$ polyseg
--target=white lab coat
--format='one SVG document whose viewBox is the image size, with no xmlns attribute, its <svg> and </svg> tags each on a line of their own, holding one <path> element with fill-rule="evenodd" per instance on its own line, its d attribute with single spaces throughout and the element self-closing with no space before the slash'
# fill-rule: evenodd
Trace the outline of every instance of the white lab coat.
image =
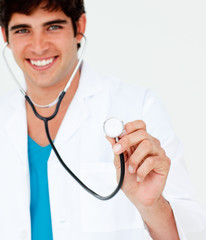
<svg viewBox="0 0 206 240">
<path fill-rule="evenodd" d="M 151 91 L 142 88 L 129 86 L 114 79 L 106 77 L 101 77 L 92 71 L 86 64 L 83 64 L 79 87 L 62 123 L 55 141 L 56 146 L 66 163 L 83 181 L 100 194 L 107 195 L 116 187 L 115 170 L 113 163 L 113 154 L 110 145 L 104 136 L 102 126 L 104 121 L 109 117 L 115 116 L 126 122 L 142 118 L 146 122 L 148 132 L 158 138 L 172 161 L 171 170 L 164 193 L 165 198 L 170 202 L 176 218 L 179 231 L 182 239 L 193 239 L 189 236 L 196 236 L 195 239 L 205 239 L 201 234 L 205 227 L 206 219 L 199 206 L 194 202 L 186 171 L 183 163 L 181 146 L 174 134 L 165 111 L 157 97 L 153 95 Z M 148 239 L 148 235 L 141 217 L 136 209 L 121 191 L 114 199 L 105 202 L 95 199 L 82 189 L 68 174 L 60 164 L 52 151 L 48 163 L 48 176 L 53 234 L 54 240 L 126 240 Z M 11 240 L 30 239 L 30 190 L 27 145 L 27 124 L 24 98 L 19 91 L 3 97 L 0 102 L 0 144 L 1 148 L 0 169 L 0 187 L 1 191 L 0 202 L 0 240 Z"/>
</svg>

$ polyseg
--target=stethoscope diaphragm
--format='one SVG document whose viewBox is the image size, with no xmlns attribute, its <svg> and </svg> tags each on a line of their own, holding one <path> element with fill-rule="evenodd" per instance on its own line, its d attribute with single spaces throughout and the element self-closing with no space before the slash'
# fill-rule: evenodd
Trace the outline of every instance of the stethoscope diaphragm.
<svg viewBox="0 0 206 240">
<path fill-rule="evenodd" d="M 106 135 L 107 136 L 111 138 L 115 138 L 119 137 L 122 133 L 124 129 L 124 125 L 123 121 L 120 120 L 116 118 L 111 118 L 107 119 L 104 123 L 103 128 Z"/>
</svg>

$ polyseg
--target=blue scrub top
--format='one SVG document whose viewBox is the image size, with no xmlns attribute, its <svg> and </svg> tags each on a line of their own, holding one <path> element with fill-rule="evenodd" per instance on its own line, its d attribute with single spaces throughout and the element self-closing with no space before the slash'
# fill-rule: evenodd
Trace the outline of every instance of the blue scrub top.
<svg viewBox="0 0 206 240">
<path fill-rule="evenodd" d="M 51 216 L 50 207 L 49 194 L 48 183 L 47 162 L 52 149 L 50 145 L 43 147 L 40 146 L 28 136 L 28 156 L 29 160 L 30 178 L 30 184 L 31 200 L 30 204 L 31 224 L 31 230 L 32 240 L 53 240 L 52 231 Z"/>
</svg>

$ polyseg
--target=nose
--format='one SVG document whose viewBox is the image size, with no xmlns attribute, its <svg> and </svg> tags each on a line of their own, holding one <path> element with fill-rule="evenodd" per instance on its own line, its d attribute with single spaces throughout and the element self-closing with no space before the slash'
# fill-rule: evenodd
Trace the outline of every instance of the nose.
<svg viewBox="0 0 206 240">
<path fill-rule="evenodd" d="M 49 47 L 49 42 L 48 38 L 43 34 L 45 33 L 33 33 L 30 44 L 30 50 L 32 53 L 37 55 L 40 56 L 44 54 L 48 51 Z"/>
</svg>

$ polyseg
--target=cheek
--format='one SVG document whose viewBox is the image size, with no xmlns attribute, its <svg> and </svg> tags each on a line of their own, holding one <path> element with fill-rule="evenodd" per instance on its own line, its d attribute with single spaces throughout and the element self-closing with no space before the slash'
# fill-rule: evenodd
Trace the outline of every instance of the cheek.
<svg viewBox="0 0 206 240">
<path fill-rule="evenodd" d="M 68 51 L 74 48 L 74 50 L 77 45 L 77 39 L 74 37 L 73 32 L 65 32 L 67 33 L 63 34 L 63 36 L 59 38 L 58 43 L 59 46 L 63 46 L 61 47 L 68 50 Z"/>
<path fill-rule="evenodd" d="M 22 69 L 24 64 L 23 65 L 23 60 L 21 52 L 18 50 L 20 49 L 13 51 L 13 56 L 18 66 Z"/>
<path fill-rule="evenodd" d="M 13 42 L 9 45 L 14 57 L 16 60 L 20 59 L 24 56 L 24 52 L 23 50 L 24 48 L 24 44 L 22 42 L 16 41 L 18 42 Z"/>
<path fill-rule="evenodd" d="M 63 43 L 60 44 L 62 45 L 60 45 L 63 58 L 68 60 L 69 59 L 76 58 L 77 54 L 77 43 L 75 39 L 74 40 L 72 39 L 71 41 L 71 39 Z"/>
</svg>

